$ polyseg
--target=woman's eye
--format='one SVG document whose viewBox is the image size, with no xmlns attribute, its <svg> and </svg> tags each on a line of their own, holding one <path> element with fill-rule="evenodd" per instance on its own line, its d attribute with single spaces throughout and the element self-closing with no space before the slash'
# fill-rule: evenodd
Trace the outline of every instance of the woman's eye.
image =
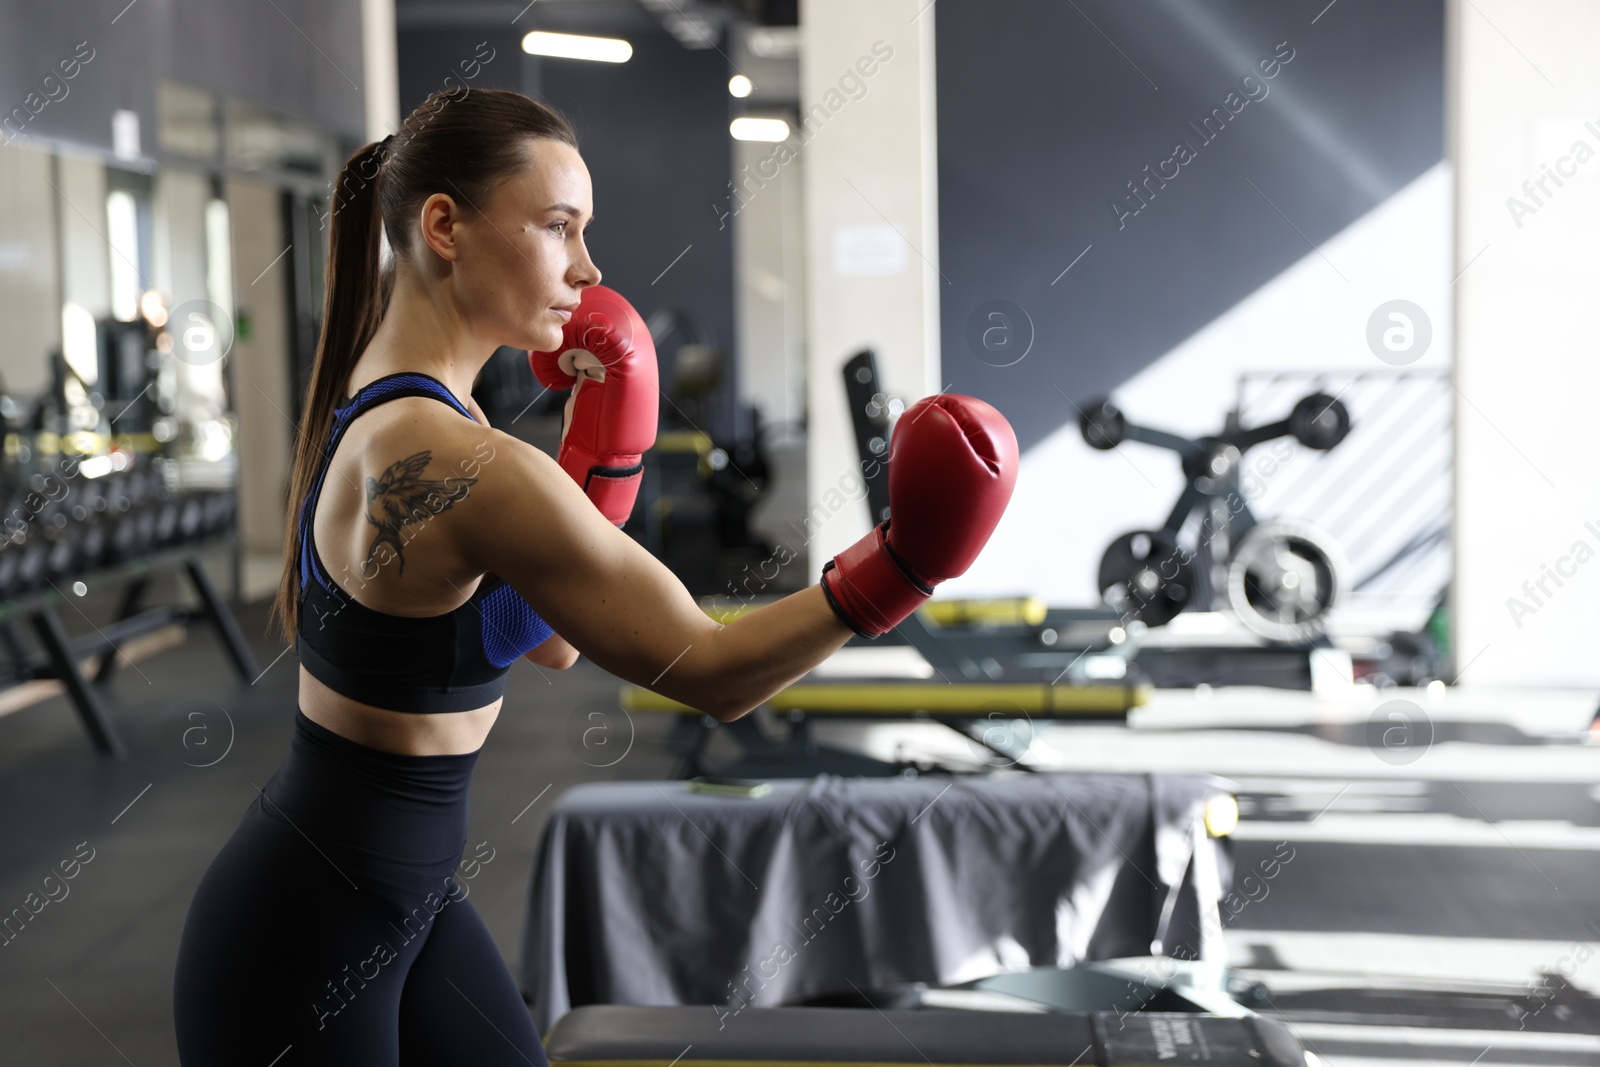
<svg viewBox="0 0 1600 1067">
<path fill-rule="evenodd" d="M 557 235 L 564 236 L 565 228 L 568 224 L 567 222 L 563 220 L 551 224 L 550 229 L 557 232 Z"/>
</svg>

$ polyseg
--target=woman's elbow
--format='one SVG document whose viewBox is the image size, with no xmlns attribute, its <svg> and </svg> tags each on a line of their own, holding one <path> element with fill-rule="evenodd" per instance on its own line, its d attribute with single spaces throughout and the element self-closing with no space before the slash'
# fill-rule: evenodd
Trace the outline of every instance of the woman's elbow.
<svg viewBox="0 0 1600 1067">
<path fill-rule="evenodd" d="M 575 665 L 579 658 L 579 652 L 569 644 L 563 647 L 555 648 L 540 646 L 527 653 L 524 658 L 538 666 L 559 670 L 566 670 Z"/>
<path fill-rule="evenodd" d="M 730 723 L 747 715 L 759 705 L 760 701 L 752 702 L 736 695 L 718 694 L 683 701 L 697 710 L 721 723 Z"/>
</svg>

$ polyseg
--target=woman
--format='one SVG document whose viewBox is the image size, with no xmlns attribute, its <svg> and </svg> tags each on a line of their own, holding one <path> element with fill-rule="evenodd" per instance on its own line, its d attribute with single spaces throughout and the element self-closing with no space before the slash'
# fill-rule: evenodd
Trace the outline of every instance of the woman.
<svg viewBox="0 0 1600 1067">
<path fill-rule="evenodd" d="M 465 844 L 469 774 L 500 706 L 506 672 L 517 657 L 564 669 L 582 652 L 606 669 L 727 721 L 739 717 L 817 665 L 856 633 L 880 634 L 912 612 L 938 581 L 964 571 L 994 527 L 1016 476 L 1016 443 L 1002 417 L 979 401 L 943 395 L 909 409 L 896 432 L 891 489 L 895 517 L 827 565 L 823 582 L 724 627 L 707 618 L 675 577 L 605 517 L 627 516 L 629 471 L 607 464 L 603 444 L 640 436 L 623 421 L 655 418 L 652 359 L 636 313 L 603 288 L 583 238 L 592 210 L 590 184 L 571 126 L 548 108 L 512 92 L 455 90 L 429 98 L 392 137 L 352 155 L 337 180 L 323 330 L 292 474 L 285 575 L 276 608 L 302 659 L 291 750 L 199 884 L 182 934 L 175 979 L 175 1022 L 186 1065 L 544 1064 L 540 1042 L 511 975 L 454 874 Z M 469 395 L 480 367 L 502 344 L 532 350 L 542 379 L 577 381 L 584 425 L 570 401 L 562 464 L 487 425 Z M 393 250 L 392 293 L 381 292 L 380 226 Z"/>
</svg>

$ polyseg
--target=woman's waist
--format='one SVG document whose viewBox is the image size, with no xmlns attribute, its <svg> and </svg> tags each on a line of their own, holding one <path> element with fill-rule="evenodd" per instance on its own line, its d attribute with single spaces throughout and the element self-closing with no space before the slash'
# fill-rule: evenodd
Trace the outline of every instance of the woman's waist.
<svg viewBox="0 0 1600 1067">
<path fill-rule="evenodd" d="M 478 754 L 410 755 L 384 751 L 346 738 L 315 722 L 297 708 L 289 753 L 262 791 L 262 810 L 288 823 L 303 834 L 372 852 L 402 862 L 434 862 L 461 849 L 465 844 L 471 776 Z"/>
<path fill-rule="evenodd" d="M 401 757 L 444 755 L 472 756 L 481 750 L 503 704 L 503 694 L 482 694 L 478 700 L 460 700 L 466 706 L 450 711 L 419 711 L 409 707 L 393 708 L 335 689 L 302 662 L 299 674 L 299 714 L 345 741 L 379 752 L 381 756 L 395 755 Z M 412 765 L 403 763 L 399 769 L 409 771 Z"/>
</svg>

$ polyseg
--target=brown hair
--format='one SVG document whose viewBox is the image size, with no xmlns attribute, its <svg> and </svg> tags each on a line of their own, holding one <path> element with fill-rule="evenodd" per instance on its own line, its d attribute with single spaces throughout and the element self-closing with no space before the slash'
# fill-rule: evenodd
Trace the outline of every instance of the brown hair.
<svg viewBox="0 0 1600 1067">
<path fill-rule="evenodd" d="M 526 166 L 526 138 L 550 138 L 577 148 L 576 131 L 558 111 L 511 91 L 459 87 L 434 93 L 406 118 L 394 136 L 356 151 L 343 165 L 334 188 L 322 328 L 295 447 L 289 487 L 283 571 L 273 612 L 286 640 L 294 642 L 298 620 L 300 513 L 330 441 L 333 417 L 355 363 L 373 337 L 385 311 L 392 277 L 380 277 L 380 233 L 386 234 L 397 260 L 409 251 L 415 215 L 424 201 L 435 192 L 450 195 L 469 211 L 486 201 L 494 184 Z"/>
</svg>

